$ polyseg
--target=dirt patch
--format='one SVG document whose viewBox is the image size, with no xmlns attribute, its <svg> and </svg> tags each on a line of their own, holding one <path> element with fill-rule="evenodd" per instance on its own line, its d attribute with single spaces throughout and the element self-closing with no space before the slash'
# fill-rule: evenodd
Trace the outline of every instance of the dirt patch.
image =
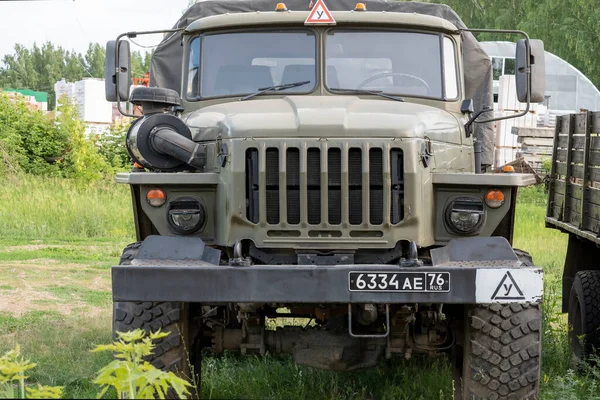
<svg viewBox="0 0 600 400">
<path fill-rule="evenodd" d="M 22 245 L 8 246 L 1 249 L 1 251 L 5 252 L 24 251 L 33 251 L 51 248 L 64 248 L 69 246 L 67 245 L 57 245 L 37 244 L 30 244 L 26 245 Z"/>
<path fill-rule="evenodd" d="M 41 250 L 54 248 L 69 249 L 75 249 L 83 247 L 81 246 L 72 245 L 64 244 L 29 244 L 27 245 L 16 245 L 12 246 L 0 247 L 0 252 L 30 251 L 37 251 Z M 109 246 L 85 245 L 84 247 L 90 251 L 94 251 L 104 247 L 111 247 Z"/>
<path fill-rule="evenodd" d="M 75 296 L 68 298 L 57 296 L 48 289 L 57 286 L 67 286 L 77 288 L 79 292 L 83 293 L 87 291 L 102 291 L 107 292 L 111 290 L 110 270 L 103 271 L 87 267 L 86 265 L 69 263 L 62 264 L 39 259 L 20 262 L 0 263 L 0 285 L 11 285 L 15 289 L 8 291 L 0 291 L 0 312 L 6 312 L 18 317 L 30 311 L 38 310 L 55 311 L 65 315 L 70 315 L 74 309 L 81 310 L 85 309 L 87 314 L 91 313 L 95 315 L 103 311 L 105 307 L 100 307 L 87 303 L 82 296 Z"/>
<path fill-rule="evenodd" d="M 6 312 L 18 317 L 30 311 L 37 310 L 56 311 L 67 315 L 71 313 L 72 306 L 67 304 L 58 304 L 56 298 L 50 294 L 36 289 L 30 286 L 29 287 L 17 289 L 8 293 L 0 293 L 0 312 Z"/>
</svg>

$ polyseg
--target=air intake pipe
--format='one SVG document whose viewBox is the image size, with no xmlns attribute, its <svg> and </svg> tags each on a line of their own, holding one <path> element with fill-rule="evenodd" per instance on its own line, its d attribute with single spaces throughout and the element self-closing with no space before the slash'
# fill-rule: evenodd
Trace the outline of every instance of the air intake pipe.
<svg viewBox="0 0 600 400">
<path fill-rule="evenodd" d="M 182 120 L 172 114 L 158 113 L 145 116 L 135 121 L 129 129 L 126 141 L 128 151 L 133 159 L 147 169 L 159 171 L 174 171 L 190 169 L 204 169 L 206 162 L 206 154 L 204 146 L 191 140 L 191 132 Z"/>
</svg>

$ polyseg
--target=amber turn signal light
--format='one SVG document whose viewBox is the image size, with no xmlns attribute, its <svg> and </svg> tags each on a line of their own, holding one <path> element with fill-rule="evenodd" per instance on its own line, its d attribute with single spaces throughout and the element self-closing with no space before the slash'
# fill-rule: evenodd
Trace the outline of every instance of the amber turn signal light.
<svg viewBox="0 0 600 400">
<path fill-rule="evenodd" d="M 502 191 L 495 189 L 488 191 L 485 197 L 485 201 L 488 207 L 495 209 L 500 207 L 504 204 L 505 198 L 504 194 Z"/>
<path fill-rule="evenodd" d="M 165 204 L 166 200 L 166 196 L 165 191 L 161 189 L 156 188 L 148 191 L 146 198 L 147 198 L 147 202 L 152 206 L 155 207 L 159 207 Z"/>
<path fill-rule="evenodd" d="M 366 11 L 366 5 L 363 3 L 357 3 L 354 9 L 354 11 Z"/>
<path fill-rule="evenodd" d="M 288 11 L 287 7 L 286 7 L 285 3 L 278 3 L 276 7 L 276 11 Z"/>
</svg>

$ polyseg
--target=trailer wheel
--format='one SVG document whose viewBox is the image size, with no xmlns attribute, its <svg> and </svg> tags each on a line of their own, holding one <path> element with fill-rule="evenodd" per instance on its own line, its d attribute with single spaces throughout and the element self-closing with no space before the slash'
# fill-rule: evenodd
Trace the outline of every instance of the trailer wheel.
<svg viewBox="0 0 600 400">
<path fill-rule="evenodd" d="M 492 400 L 509 399 L 538 399 L 541 361 L 541 308 L 540 304 L 520 303 L 469 306 L 467 311 L 466 330 L 462 364 L 463 369 L 462 380 L 462 399 L 488 399 Z"/>
<path fill-rule="evenodd" d="M 569 338 L 576 365 L 587 358 L 600 344 L 600 271 L 581 271 L 576 274 L 570 293 L 568 316 L 569 328 Z"/>
<path fill-rule="evenodd" d="M 186 350 L 189 346 L 189 328 L 188 307 L 187 303 L 173 302 L 113 302 L 113 337 L 116 337 L 116 332 L 125 332 L 140 328 L 148 332 L 161 330 L 170 332 L 169 336 L 155 342 L 156 346 L 153 353 L 146 360 L 156 367 L 166 371 L 176 372 L 183 377 L 189 378 L 190 369 Z M 119 265 L 131 265 L 131 261 L 135 258 L 141 244 L 137 242 L 127 246 L 124 250 Z"/>
</svg>

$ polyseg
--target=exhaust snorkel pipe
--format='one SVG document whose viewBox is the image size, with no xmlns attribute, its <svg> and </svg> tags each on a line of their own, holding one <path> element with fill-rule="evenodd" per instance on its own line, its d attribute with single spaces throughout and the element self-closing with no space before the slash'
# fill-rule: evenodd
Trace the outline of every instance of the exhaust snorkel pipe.
<svg viewBox="0 0 600 400">
<path fill-rule="evenodd" d="M 161 126 L 151 132 L 150 139 L 151 146 L 157 153 L 172 157 L 183 162 L 197 169 L 204 169 L 206 162 L 206 154 L 202 146 L 183 136 L 171 128 L 166 126 Z"/>
<path fill-rule="evenodd" d="M 176 91 L 164 88 L 146 87 L 137 87 L 131 94 L 130 102 L 142 107 L 144 116 L 133 122 L 128 131 L 126 141 L 127 148 L 133 160 L 149 170 L 162 171 L 176 171 L 190 169 L 189 167 L 200 170 L 204 168 L 206 163 L 206 157 L 205 146 L 192 141 L 191 132 L 185 123 L 171 112 L 181 107 L 181 99 Z"/>
<path fill-rule="evenodd" d="M 164 113 L 157 113 L 142 117 L 134 122 L 128 130 L 126 142 L 127 148 L 133 160 L 147 169 L 155 171 L 177 171 L 194 169 L 199 171 L 206 166 L 206 155 L 205 146 L 191 141 L 191 132 L 182 120 L 173 115 Z"/>
</svg>

